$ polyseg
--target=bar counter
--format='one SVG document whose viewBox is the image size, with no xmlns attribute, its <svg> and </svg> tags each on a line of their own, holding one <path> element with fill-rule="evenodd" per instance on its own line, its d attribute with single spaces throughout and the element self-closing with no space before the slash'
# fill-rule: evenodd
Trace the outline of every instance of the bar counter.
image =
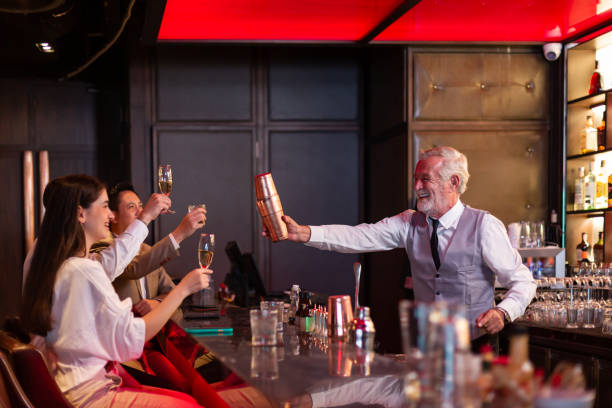
<svg viewBox="0 0 612 408">
<path fill-rule="evenodd" d="M 264 395 L 273 406 L 287 407 L 302 406 L 374 406 L 397 407 L 406 406 L 403 389 L 404 374 L 408 371 L 408 366 L 383 355 L 364 351 L 344 342 L 331 342 L 325 337 L 304 333 L 298 333 L 294 325 L 285 325 L 283 333 L 278 335 L 279 345 L 274 347 L 254 347 L 249 344 L 251 336 L 248 309 L 228 308 L 226 315 L 217 320 L 183 320 L 181 326 L 187 330 L 206 327 L 233 327 L 233 335 L 201 335 L 190 333 L 196 340 L 215 355 L 221 362 Z"/>
<path fill-rule="evenodd" d="M 536 367 L 543 368 L 548 375 L 560 361 L 569 361 L 582 364 L 587 387 L 596 390 L 595 408 L 607 408 L 612 407 L 612 337 L 603 335 L 600 328 L 594 329 L 587 329 L 583 328 L 573 329 L 546 327 L 526 322 L 514 323 L 526 326 L 529 332 L 529 349 L 530 359 Z"/>
</svg>

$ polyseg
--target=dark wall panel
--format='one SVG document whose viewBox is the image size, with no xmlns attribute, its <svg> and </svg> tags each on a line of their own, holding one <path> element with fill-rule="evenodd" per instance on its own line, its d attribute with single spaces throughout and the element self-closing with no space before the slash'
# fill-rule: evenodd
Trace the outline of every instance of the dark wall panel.
<svg viewBox="0 0 612 408">
<path fill-rule="evenodd" d="M 33 108 L 32 115 L 32 134 L 37 144 L 41 146 L 58 145 L 83 145 L 94 146 L 96 142 L 96 93 L 90 92 L 86 85 L 80 86 L 41 85 L 32 89 L 32 104 Z"/>
<path fill-rule="evenodd" d="M 90 175 L 97 175 L 97 160 L 95 150 L 71 152 L 67 151 L 57 151 L 51 150 L 49 153 L 49 163 L 50 179 L 60 177 L 65 175 L 82 173 Z"/>
<path fill-rule="evenodd" d="M 359 136 L 357 132 L 272 132 L 270 136 L 270 168 L 283 205 L 284 213 L 291 216 L 299 223 L 315 225 L 326 224 L 343 224 L 354 225 L 359 222 Z M 333 253 L 287 242 L 271 244 L 271 279 L 269 290 L 280 291 L 288 288 L 295 282 L 308 290 L 330 294 L 349 294 L 354 292 L 354 278 L 351 265 L 358 259 L 357 255 Z"/>
<path fill-rule="evenodd" d="M 251 68 L 252 50 L 237 52 L 237 48 L 225 49 L 213 48 L 213 49 L 194 46 L 182 47 L 159 47 L 157 58 L 157 92 L 156 96 L 158 120 L 167 121 L 175 121 L 192 120 L 196 121 L 249 120 L 251 116 Z"/>
<path fill-rule="evenodd" d="M 2 80 L 0 83 L 0 117 L 4 119 L 0 121 L 0 145 L 18 145 L 28 143 L 28 101 L 27 94 L 21 84 L 15 84 L 14 81 Z"/>
<path fill-rule="evenodd" d="M 200 232 L 207 232 L 216 234 L 216 253 L 211 267 L 215 272 L 214 277 L 216 286 L 222 282 L 230 267 L 224 248 L 227 242 L 233 240 L 238 242 L 243 252 L 253 252 L 253 207 L 255 202 L 252 178 L 252 132 L 163 131 L 159 133 L 157 144 L 157 163 L 172 164 L 173 174 L 172 208 L 178 212 L 174 215 L 163 215 L 158 218 L 160 237 L 167 235 L 178 225 L 185 214 L 189 204 L 203 203 L 207 205 L 208 217 L 206 225 Z M 181 256 L 167 264 L 166 270 L 174 277 L 181 277 L 190 270 L 198 266 L 197 257 L 198 232 L 181 244 Z M 151 179 L 157 181 L 157 176 L 151 175 Z"/>
<path fill-rule="evenodd" d="M 22 175 L 22 156 L 21 152 L 5 153 L 0 153 L 0 174 L 9 175 L 11 182 L 5 184 L 3 191 L 4 200 L 0 208 L 0 224 L 2 228 L 2 234 L 0 234 L 0 260 L 2 264 L 0 272 L 0 285 L 2 296 L 0 296 L 0 322 L 4 316 L 17 313 L 21 296 L 20 296 L 22 265 L 24 255 L 23 198 L 22 186 L 23 180 Z"/>
<path fill-rule="evenodd" d="M 269 107 L 271 120 L 357 120 L 359 115 L 359 83 L 360 71 L 358 58 L 351 53 L 343 51 L 336 51 L 336 55 L 329 55 L 319 52 L 315 54 L 312 50 L 300 48 L 281 50 L 274 50 L 269 56 Z"/>
</svg>

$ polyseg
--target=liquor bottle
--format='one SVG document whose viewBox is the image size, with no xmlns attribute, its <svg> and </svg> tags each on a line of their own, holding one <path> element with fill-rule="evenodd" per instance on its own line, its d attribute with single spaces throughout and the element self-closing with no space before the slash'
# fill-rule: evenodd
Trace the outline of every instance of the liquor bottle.
<svg viewBox="0 0 612 408">
<path fill-rule="evenodd" d="M 602 115 L 601 123 L 597 128 L 598 150 L 602 151 L 606 149 L 606 111 L 604 111 Z"/>
<path fill-rule="evenodd" d="M 608 190 L 607 186 L 608 182 L 608 178 L 606 174 L 605 160 L 601 160 L 599 171 L 596 177 L 596 179 L 595 208 L 606 208 L 608 203 Z"/>
<path fill-rule="evenodd" d="M 589 162 L 589 169 L 588 173 L 584 178 L 584 210 L 590 210 L 595 208 L 596 181 L 595 175 L 593 173 L 593 162 Z"/>
<path fill-rule="evenodd" d="M 561 228 L 558 222 L 558 215 L 555 209 L 551 209 L 550 220 L 547 231 L 546 238 L 547 243 L 555 243 L 560 246 L 561 242 Z"/>
<path fill-rule="evenodd" d="M 593 252 L 594 262 L 597 264 L 604 262 L 604 248 L 603 235 L 603 231 L 599 231 L 599 238 L 597 242 L 593 245 Z"/>
<path fill-rule="evenodd" d="M 575 194 L 576 172 L 576 168 L 571 168 L 567 177 L 568 182 L 567 185 L 567 189 L 566 196 L 568 201 L 567 206 L 567 211 L 572 211 L 576 209 L 575 200 Z"/>
<path fill-rule="evenodd" d="M 608 206 L 609 208 L 612 207 L 612 172 L 611 172 L 608 177 Z"/>
<path fill-rule="evenodd" d="M 592 115 L 587 115 L 585 123 L 585 126 L 582 131 L 580 137 L 580 150 L 581 154 L 597 151 L 597 129 L 593 125 Z"/>
<path fill-rule="evenodd" d="M 591 248 L 588 243 L 587 238 L 587 234 L 586 232 L 582 232 L 582 241 L 577 245 L 576 250 L 576 259 L 577 263 L 584 262 L 588 263 L 590 262 L 589 255 Z"/>
<path fill-rule="evenodd" d="M 510 333 L 509 348 L 508 374 L 514 382 L 519 392 L 523 393 L 527 400 L 531 401 L 535 391 L 533 381 L 534 370 L 533 365 L 529 360 L 529 352 L 528 329 L 524 326 L 513 325 L 511 335 Z"/>
<path fill-rule="evenodd" d="M 583 210 L 584 208 L 584 167 L 580 167 L 578 171 L 578 176 L 574 182 L 574 210 Z"/>
<path fill-rule="evenodd" d="M 601 74 L 599 70 L 599 63 L 596 59 L 595 64 L 595 69 L 592 75 L 590 80 L 589 91 L 588 90 L 589 95 L 595 94 L 601 92 L 602 88 L 602 78 Z"/>
<path fill-rule="evenodd" d="M 290 306 L 288 314 L 288 324 L 295 324 L 296 313 L 298 309 L 299 303 L 300 286 L 294 283 L 291 288 L 290 297 Z"/>
</svg>

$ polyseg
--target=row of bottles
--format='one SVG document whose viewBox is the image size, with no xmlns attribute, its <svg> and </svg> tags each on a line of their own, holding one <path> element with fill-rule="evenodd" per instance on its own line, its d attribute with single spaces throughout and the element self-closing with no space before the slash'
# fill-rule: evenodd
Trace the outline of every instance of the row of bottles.
<svg viewBox="0 0 612 408">
<path fill-rule="evenodd" d="M 583 154 L 598 151 L 602 151 L 606 149 L 606 123 L 605 125 L 606 112 L 604 111 L 602 116 L 601 123 L 597 128 L 594 127 L 593 118 L 591 115 L 587 115 L 585 126 L 581 132 L 580 137 L 580 153 Z"/>
<path fill-rule="evenodd" d="M 603 233 L 601 230 L 599 233 L 599 238 L 597 242 L 590 246 L 588 242 L 588 235 L 586 232 L 582 232 L 582 239 L 579 243 L 576 248 L 576 258 L 577 262 L 587 263 L 594 262 L 598 264 L 604 261 L 604 250 Z"/>
<path fill-rule="evenodd" d="M 605 160 L 601 160 L 600 165 L 595 172 L 594 166 L 594 162 L 590 162 L 588 168 L 588 173 L 585 174 L 585 167 L 579 167 L 578 171 L 578 175 L 575 179 L 573 185 L 573 204 L 571 209 L 576 210 L 587 210 L 607 208 L 612 206 L 612 173 L 607 173 Z"/>
<path fill-rule="evenodd" d="M 299 285 L 294 284 L 291 289 L 290 295 L 289 322 L 290 324 L 294 324 L 300 332 L 312 332 L 315 327 L 315 319 L 325 315 L 326 311 L 314 305 L 311 299 L 311 292 L 300 290 Z"/>
</svg>

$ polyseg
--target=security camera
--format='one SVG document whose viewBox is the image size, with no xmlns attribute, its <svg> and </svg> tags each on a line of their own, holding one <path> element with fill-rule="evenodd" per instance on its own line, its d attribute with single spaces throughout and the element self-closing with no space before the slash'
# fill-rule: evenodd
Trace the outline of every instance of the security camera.
<svg viewBox="0 0 612 408">
<path fill-rule="evenodd" d="M 550 61 L 554 61 L 558 59 L 561 54 L 562 48 L 562 44 L 560 43 L 547 43 L 543 45 L 543 53 L 546 60 Z"/>
</svg>

